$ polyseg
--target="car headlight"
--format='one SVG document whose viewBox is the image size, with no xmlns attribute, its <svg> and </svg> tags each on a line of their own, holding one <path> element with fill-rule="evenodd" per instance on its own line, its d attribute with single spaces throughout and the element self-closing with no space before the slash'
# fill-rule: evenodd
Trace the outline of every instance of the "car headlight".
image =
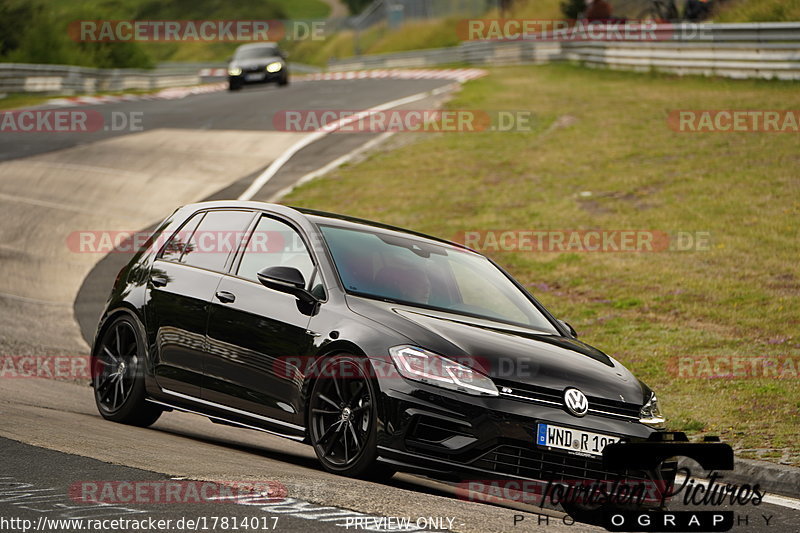
<svg viewBox="0 0 800 533">
<path fill-rule="evenodd" d="M 661 411 L 658 400 L 655 393 L 651 392 L 650 397 L 640 410 L 640 422 L 647 425 L 654 426 L 662 426 L 666 420 Z"/>
<path fill-rule="evenodd" d="M 439 355 L 417 347 L 404 345 L 390 348 L 389 351 L 394 364 L 401 375 L 408 379 L 472 395 L 499 396 L 498 390 L 490 378 L 468 367 Z"/>
<path fill-rule="evenodd" d="M 267 72 L 274 73 L 280 71 L 283 67 L 282 63 L 280 62 L 273 62 L 269 64 L 268 64 L 266 68 Z"/>
<path fill-rule="evenodd" d="M 238 67 L 229 67 L 228 70 L 228 74 L 231 76 L 237 76 L 241 74 L 242 73 L 242 69 Z"/>
</svg>

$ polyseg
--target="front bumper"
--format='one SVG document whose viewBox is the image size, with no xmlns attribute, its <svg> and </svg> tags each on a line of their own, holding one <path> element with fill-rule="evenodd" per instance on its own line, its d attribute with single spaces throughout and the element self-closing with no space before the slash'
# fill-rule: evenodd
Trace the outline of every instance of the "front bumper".
<svg viewBox="0 0 800 533">
<path fill-rule="evenodd" d="M 634 469 L 619 472 L 604 468 L 602 456 L 572 453 L 536 445 L 536 429 L 540 422 L 622 437 L 626 442 L 644 442 L 657 431 L 623 414 L 604 409 L 581 418 L 575 417 L 556 405 L 545 405 L 510 395 L 483 397 L 465 395 L 395 377 L 380 381 L 381 398 L 379 411 L 378 442 L 380 460 L 399 469 L 457 481 L 474 480 L 523 480 L 539 482 L 557 481 L 587 483 L 611 482 L 622 478 L 663 486 L 674 479 L 675 465 L 668 462 L 650 470 Z"/>
<path fill-rule="evenodd" d="M 241 74 L 234 76 L 229 74 L 228 79 L 230 83 L 241 85 L 248 84 L 252 84 L 277 82 L 283 79 L 286 75 L 285 68 L 275 72 L 269 72 L 262 68 L 257 69 L 252 69 L 244 70 Z"/>
</svg>

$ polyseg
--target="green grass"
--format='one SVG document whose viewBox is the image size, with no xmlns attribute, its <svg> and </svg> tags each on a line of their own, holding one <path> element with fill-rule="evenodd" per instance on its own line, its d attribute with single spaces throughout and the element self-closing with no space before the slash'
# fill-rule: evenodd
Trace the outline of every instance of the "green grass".
<svg viewBox="0 0 800 533">
<path fill-rule="evenodd" d="M 799 109 L 800 94 L 792 83 L 675 77 L 592 70 L 566 65 L 493 69 L 491 76 L 467 84 L 449 106 L 462 109 L 529 110 L 537 115 L 534 132 L 420 134 L 414 143 L 375 156 L 296 189 L 283 203 L 351 214 L 453 239 L 461 231 L 488 229 L 636 229 L 710 232 L 712 245 L 707 251 L 644 253 L 491 253 L 558 316 L 571 322 L 584 340 L 618 358 L 658 392 L 674 428 L 697 434 L 718 434 L 740 448 L 790 448 L 795 463 L 800 465 L 798 379 L 698 379 L 677 377 L 668 370 L 671 359 L 680 356 L 800 356 L 798 247 L 800 204 L 797 133 L 690 134 L 673 132 L 666 123 L 672 109 Z M 567 127 L 549 128 L 558 119 Z"/>
<path fill-rule="evenodd" d="M 286 14 L 287 18 L 292 19 L 323 19 L 328 17 L 330 13 L 330 6 L 320 0 L 276 0 L 276 2 L 283 10 Z"/>
<path fill-rule="evenodd" d="M 800 0 L 732 0 L 720 10 L 719 14 L 715 18 L 715 22 L 795 22 L 800 21 Z"/>
<path fill-rule="evenodd" d="M 98 19 L 109 18 L 125 19 L 144 14 L 156 13 L 182 20 L 191 20 L 211 17 L 253 19 L 263 17 L 264 15 L 295 19 L 315 19 L 328 17 L 331 8 L 321 0 L 250 0 L 235 2 L 224 0 L 118 0 L 111 2 L 100 0 L 40 0 L 41 4 L 54 14 L 69 21 L 88 16 L 92 16 Z"/>
<path fill-rule="evenodd" d="M 424 21 L 410 21 L 399 28 L 391 29 L 384 25 L 377 25 L 362 32 L 359 36 L 359 47 L 361 55 L 388 53 L 455 46 L 460 43 L 459 33 L 459 22 L 465 17 L 453 17 Z M 292 55 L 292 60 L 309 64 L 325 66 L 330 58 L 338 59 L 355 56 L 356 45 L 354 33 L 348 30 L 339 32 L 322 41 L 310 41 L 287 44 Z M 509 14 L 509 18 L 524 18 L 557 19 L 563 17 L 559 8 L 559 0 L 538 0 L 534 2 L 518 2 Z M 494 10 L 485 14 L 482 18 L 491 19 L 499 18 L 498 11 Z"/>
<path fill-rule="evenodd" d="M 46 101 L 56 97 L 47 95 L 45 96 L 28 93 L 11 93 L 0 99 L 0 110 L 7 110 L 25 108 L 45 103 Z"/>
</svg>

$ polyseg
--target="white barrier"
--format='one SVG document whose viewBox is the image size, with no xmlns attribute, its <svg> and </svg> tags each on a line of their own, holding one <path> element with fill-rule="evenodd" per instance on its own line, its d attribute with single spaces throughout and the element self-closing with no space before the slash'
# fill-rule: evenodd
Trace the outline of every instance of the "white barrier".
<svg viewBox="0 0 800 533">
<path fill-rule="evenodd" d="M 227 77 L 227 68 L 225 64 L 166 64 L 152 70 L 136 69 L 100 69 L 63 65 L 50 65 L 7 63 L 0 63 L 0 93 L 40 93 L 66 95 L 133 90 L 152 90 L 173 87 L 181 87 L 214 81 L 218 81 Z M 290 63 L 289 67 L 292 72 L 312 73 L 322 70 L 308 65 Z"/>
<path fill-rule="evenodd" d="M 711 24 L 693 25 L 686 24 L 658 26 L 655 31 L 663 40 L 645 42 L 637 41 L 481 41 L 465 42 L 456 47 L 367 56 L 331 61 L 328 66 L 332 70 L 357 70 L 373 68 L 406 67 L 418 68 L 447 64 L 472 64 L 485 65 L 543 63 L 554 61 L 576 61 L 592 66 L 641 71 L 655 70 L 685 75 L 690 74 L 711 75 L 735 78 L 756 78 L 800 80 L 800 23 Z"/>
</svg>

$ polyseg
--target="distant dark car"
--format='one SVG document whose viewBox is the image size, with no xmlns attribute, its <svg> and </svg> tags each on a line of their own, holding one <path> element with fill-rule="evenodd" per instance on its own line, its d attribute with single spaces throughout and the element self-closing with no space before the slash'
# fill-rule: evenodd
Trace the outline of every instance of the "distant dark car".
<svg viewBox="0 0 800 533">
<path fill-rule="evenodd" d="M 150 241 L 119 274 L 99 324 L 93 347 L 93 385 L 97 408 L 106 419 L 143 426 L 152 424 L 163 411 L 176 409 L 201 414 L 217 422 L 266 431 L 312 445 L 325 470 L 343 475 L 376 478 L 401 470 L 462 479 L 551 480 L 596 481 L 616 478 L 672 481 L 675 469 L 667 464 L 655 470 L 613 474 L 603 468 L 602 448 L 618 441 L 640 442 L 655 435 L 664 423 L 655 394 L 612 357 L 578 340 L 571 327 L 553 317 L 524 287 L 488 258 L 463 246 L 394 227 L 343 216 L 256 202 L 222 201 L 183 206 L 161 224 Z"/>
<path fill-rule="evenodd" d="M 228 82 L 230 91 L 241 89 L 243 85 L 257 83 L 276 83 L 280 86 L 286 86 L 289 82 L 288 66 L 285 59 L 285 55 L 275 44 L 267 43 L 255 43 L 241 46 L 237 49 L 228 66 Z"/>
</svg>

